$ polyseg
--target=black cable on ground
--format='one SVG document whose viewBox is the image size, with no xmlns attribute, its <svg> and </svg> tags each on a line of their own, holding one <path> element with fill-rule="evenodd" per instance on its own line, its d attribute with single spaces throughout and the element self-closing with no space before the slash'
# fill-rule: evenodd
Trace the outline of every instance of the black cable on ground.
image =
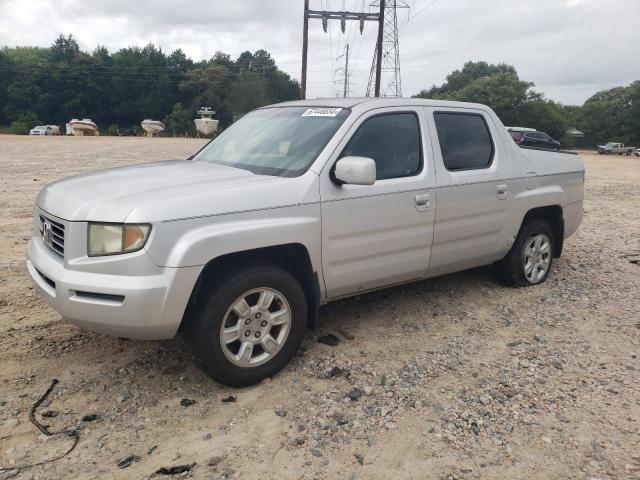
<svg viewBox="0 0 640 480">
<path fill-rule="evenodd" d="M 29 419 L 32 424 L 36 426 L 41 433 L 47 436 L 65 435 L 73 439 L 73 442 L 69 449 L 62 454 L 52 458 L 37 463 L 21 465 L 17 465 L 9 467 L 4 467 L 0 466 L 0 473 L 16 470 L 23 470 L 50 463 L 57 461 L 65 457 L 75 449 L 79 441 L 80 437 L 78 430 L 74 429 L 64 429 L 56 431 L 49 431 L 48 427 L 40 423 L 35 417 L 35 413 L 37 409 L 51 393 L 57 384 L 59 383 L 57 379 L 53 379 L 50 386 L 46 391 L 36 402 L 30 410 Z"/>
</svg>

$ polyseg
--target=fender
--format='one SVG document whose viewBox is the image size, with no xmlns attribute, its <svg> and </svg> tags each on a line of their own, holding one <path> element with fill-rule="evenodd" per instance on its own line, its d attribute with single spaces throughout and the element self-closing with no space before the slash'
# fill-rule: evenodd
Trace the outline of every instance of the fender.
<svg viewBox="0 0 640 480">
<path fill-rule="evenodd" d="M 321 240 L 320 203 L 314 203 L 288 207 L 174 222 L 161 224 L 155 233 L 156 237 L 148 252 L 151 257 L 159 266 L 174 267 L 204 266 L 212 260 L 222 255 L 284 244 L 299 243 L 308 250 L 314 272 L 320 272 Z"/>
<path fill-rule="evenodd" d="M 520 229 L 523 220 L 527 212 L 536 208 L 558 205 L 563 209 L 568 205 L 566 192 L 559 184 L 553 184 L 536 188 L 529 190 L 525 190 L 514 196 L 508 218 L 506 222 L 507 227 L 504 232 L 505 248 L 506 246 L 505 254 L 511 248 Z"/>
</svg>

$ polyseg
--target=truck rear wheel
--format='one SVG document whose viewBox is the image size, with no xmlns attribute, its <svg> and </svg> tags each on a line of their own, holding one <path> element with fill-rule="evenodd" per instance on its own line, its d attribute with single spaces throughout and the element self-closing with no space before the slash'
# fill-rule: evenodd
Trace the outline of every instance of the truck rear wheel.
<svg viewBox="0 0 640 480">
<path fill-rule="evenodd" d="M 217 382 L 234 387 L 244 387 L 258 382 L 279 372 L 294 356 L 304 335 L 307 322 L 307 306 L 304 291 L 293 275 L 277 265 L 266 264 L 247 267 L 236 272 L 231 272 L 208 293 L 201 294 L 199 301 L 187 320 L 184 332 L 186 341 L 198 366 Z"/>
<path fill-rule="evenodd" d="M 548 222 L 539 218 L 534 218 L 527 222 L 521 229 L 514 244 L 508 254 L 498 263 L 498 269 L 502 280 L 505 285 L 519 287 L 536 285 L 545 281 L 552 267 L 555 241 L 552 229 Z"/>
</svg>

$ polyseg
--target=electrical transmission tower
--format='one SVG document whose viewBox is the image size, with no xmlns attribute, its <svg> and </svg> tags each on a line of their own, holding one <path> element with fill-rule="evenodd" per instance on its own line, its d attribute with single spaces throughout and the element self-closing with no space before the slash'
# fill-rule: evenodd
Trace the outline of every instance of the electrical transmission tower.
<svg viewBox="0 0 640 480">
<path fill-rule="evenodd" d="M 345 52 L 343 55 L 338 56 L 337 60 L 340 60 L 344 58 L 344 67 L 339 67 L 333 72 L 342 79 L 335 82 L 335 96 L 347 98 L 351 92 L 350 78 L 349 63 L 349 45 L 347 42 Z"/>
<path fill-rule="evenodd" d="M 384 10 L 381 46 L 377 45 L 373 58 L 366 92 L 366 96 L 371 96 L 378 68 L 382 77 L 380 81 L 380 96 L 395 97 L 402 97 L 400 65 L 397 10 L 401 8 L 410 8 L 404 0 L 376 0 L 370 7 L 382 7 L 380 11 Z"/>
</svg>

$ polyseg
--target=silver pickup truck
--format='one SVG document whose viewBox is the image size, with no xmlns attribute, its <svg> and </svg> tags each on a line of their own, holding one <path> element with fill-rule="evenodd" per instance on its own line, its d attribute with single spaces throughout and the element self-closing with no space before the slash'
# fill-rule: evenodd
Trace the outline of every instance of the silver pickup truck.
<svg viewBox="0 0 640 480">
<path fill-rule="evenodd" d="M 624 154 L 628 155 L 632 155 L 635 151 L 635 147 L 625 147 L 625 145 L 621 143 L 611 142 L 606 143 L 608 144 L 597 146 L 598 153 L 602 155 L 614 154 L 622 155 Z"/>
<path fill-rule="evenodd" d="M 514 286 L 537 285 L 545 280 L 566 239 L 578 229 L 583 213 L 584 166 L 578 154 L 518 148 L 493 111 L 484 105 L 416 99 L 329 99 L 288 102 L 251 111 L 189 159 L 130 166 L 72 177 L 47 185 L 37 197 L 32 238 L 28 247 L 28 272 L 45 297 L 63 317 L 84 328 L 117 336 L 144 339 L 169 339 L 181 330 L 197 364 L 218 381 L 233 386 L 250 385 L 281 370 L 295 354 L 306 329 L 316 324 L 320 304 L 365 292 L 494 263 L 505 283 Z"/>
</svg>

